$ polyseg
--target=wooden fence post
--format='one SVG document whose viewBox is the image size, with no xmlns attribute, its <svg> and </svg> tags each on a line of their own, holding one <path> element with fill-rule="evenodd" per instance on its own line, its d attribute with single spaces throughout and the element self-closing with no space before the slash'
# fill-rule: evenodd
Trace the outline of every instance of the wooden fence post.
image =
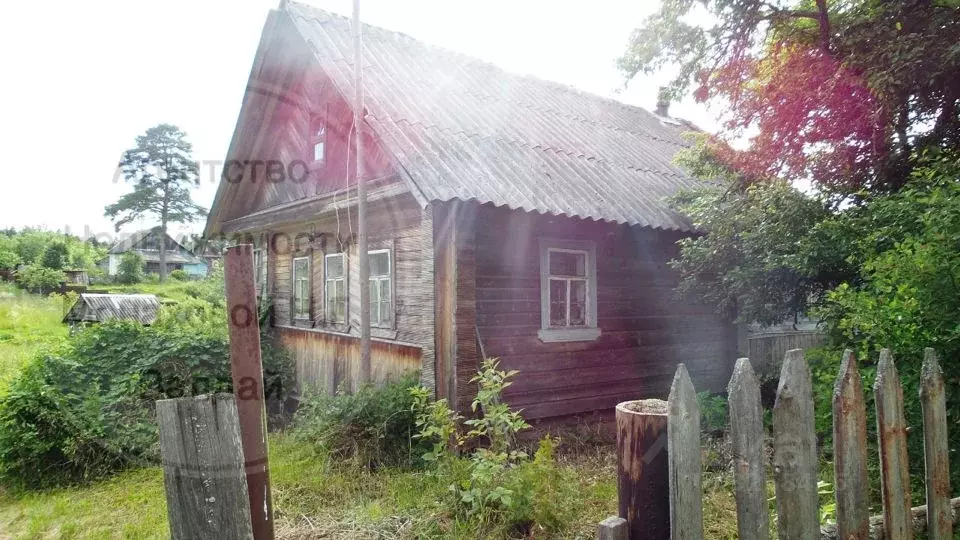
<svg viewBox="0 0 960 540">
<path fill-rule="evenodd" d="M 596 536 L 596 540 L 630 540 L 629 535 L 628 523 L 623 517 L 609 517 L 599 523 Z"/>
<path fill-rule="evenodd" d="M 924 352 L 924 356 L 919 393 L 923 412 L 926 497 L 927 509 L 927 533 L 929 540 L 947 540 L 952 538 L 952 514 L 950 500 L 950 483 L 945 390 L 943 375 L 934 349 L 928 348 Z"/>
<path fill-rule="evenodd" d="M 812 389 L 810 372 L 801 350 L 794 349 L 786 352 L 773 411 L 774 447 L 774 472 L 776 491 L 779 538 L 787 540 L 816 540 L 820 537 L 816 470 L 817 464 L 816 441 Z"/>
<path fill-rule="evenodd" d="M 175 540 L 190 540 L 200 538 L 227 538 L 248 539 L 253 538 L 237 411 L 233 396 L 228 393 L 157 401 L 156 407 L 160 434 L 160 445 L 171 537 Z"/>
<path fill-rule="evenodd" d="M 863 387 L 855 356 L 850 349 L 843 352 L 841 367 L 835 386 L 833 397 L 833 429 L 835 488 L 837 526 L 838 536 L 845 540 L 869 540 L 869 518 L 867 461 L 866 411 L 863 393 Z"/>
<path fill-rule="evenodd" d="M 701 469 L 700 421 L 699 405 L 694 387 L 685 366 L 682 362 L 678 365 L 669 396 L 668 427 L 668 442 L 670 489 L 669 488 L 671 538 L 675 540 L 703 540 Z"/>
<path fill-rule="evenodd" d="M 906 425 L 903 409 L 903 392 L 891 352 L 887 348 L 881 351 L 874 387 L 881 472 L 881 488 L 882 494 L 885 538 L 896 540 L 909 540 L 913 538 L 913 532 L 910 514 L 911 504 L 906 437 Z"/>
<path fill-rule="evenodd" d="M 260 334 L 254 277 L 252 246 L 247 243 L 226 249 L 224 258 L 225 282 L 229 328 L 231 369 L 234 392 L 237 402 L 249 494 L 249 504 L 254 536 L 258 540 L 272 540 L 274 536 L 268 461 L 265 398 L 261 359 Z"/>
<path fill-rule="evenodd" d="M 738 359 L 728 386 L 729 416 L 734 459 L 735 486 L 739 539 L 744 540 L 760 540 L 769 538 L 769 516 L 766 493 L 765 474 L 763 414 L 760 397 L 759 383 L 748 358 Z"/>
<path fill-rule="evenodd" d="M 667 451 L 667 403 L 657 398 L 619 403 L 616 408 L 617 444 L 617 472 L 619 515 L 627 521 L 628 536 L 632 539 L 668 540 L 670 536 L 670 498 L 669 469 Z"/>
</svg>

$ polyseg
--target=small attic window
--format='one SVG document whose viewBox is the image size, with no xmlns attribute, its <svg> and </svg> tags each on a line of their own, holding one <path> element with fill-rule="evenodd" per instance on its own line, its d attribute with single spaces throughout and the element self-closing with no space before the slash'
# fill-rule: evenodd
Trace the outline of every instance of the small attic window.
<svg viewBox="0 0 960 540">
<path fill-rule="evenodd" d="M 323 162 L 325 159 L 325 148 L 327 129 L 326 114 L 322 115 L 316 115 L 311 119 L 310 146 L 311 152 L 310 156 L 313 163 Z"/>
</svg>

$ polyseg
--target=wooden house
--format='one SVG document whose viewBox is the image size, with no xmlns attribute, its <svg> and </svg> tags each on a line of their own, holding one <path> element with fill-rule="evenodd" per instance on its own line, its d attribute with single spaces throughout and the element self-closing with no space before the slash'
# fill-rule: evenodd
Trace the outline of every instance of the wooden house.
<svg viewBox="0 0 960 540">
<path fill-rule="evenodd" d="M 144 261 L 144 273 L 159 273 L 160 269 L 159 254 L 160 240 L 161 236 L 165 236 L 165 251 L 167 271 L 184 270 L 189 276 L 198 277 L 206 276 L 208 269 L 207 262 L 196 255 L 168 234 L 162 235 L 159 227 L 135 232 L 120 240 L 111 247 L 106 258 L 99 262 L 99 266 L 111 277 L 117 275 L 123 254 L 133 251 L 141 255 Z"/>
<path fill-rule="evenodd" d="M 724 389 L 737 354 L 734 325 L 714 315 L 711 308 L 678 301 L 672 290 L 678 279 L 667 265 L 680 238 L 695 232 L 689 222 L 668 207 L 664 199 L 696 183 L 671 161 L 690 127 L 674 119 L 539 79 L 511 74 L 491 65 L 379 28 L 364 25 L 364 123 L 352 126 L 354 91 L 350 20 L 306 5 L 284 1 L 266 20 L 205 235 L 255 243 L 256 286 L 273 304 L 273 332 L 296 359 L 298 383 L 332 391 L 356 386 L 359 355 L 359 287 L 370 286 L 373 377 L 379 381 L 407 370 L 420 370 L 422 382 L 465 412 L 475 392 L 470 383 L 483 357 L 500 357 L 503 368 L 521 371 L 505 398 L 532 420 L 611 410 L 621 400 L 665 395 L 678 362 L 686 363 L 699 389 Z M 355 149 L 350 142 L 358 129 L 362 133 L 365 176 L 369 195 L 370 284 L 358 283 Z"/>
</svg>

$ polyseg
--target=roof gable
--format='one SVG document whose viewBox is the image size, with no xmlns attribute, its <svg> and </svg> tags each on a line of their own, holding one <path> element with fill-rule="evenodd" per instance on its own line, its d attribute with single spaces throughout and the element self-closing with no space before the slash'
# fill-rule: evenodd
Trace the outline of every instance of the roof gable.
<svg viewBox="0 0 960 540">
<path fill-rule="evenodd" d="M 692 230 L 689 220 L 669 208 L 666 198 L 699 184 L 671 162 L 676 152 L 686 145 L 681 133 L 691 128 L 632 106 L 533 77 L 517 75 L 472 58 L 422 43 L 400 33 L 363 25 L 365 120 L 395 163 L 396 169 L 419 201 L 473 200 L 516 209 L 675 230 Z M 349 19 L 302 4 L 284 1 L 271 17 L 282 17 L 295 32 L 341 95 L 351 102 L 354 94 L 352 37 Z"/>
</svg>

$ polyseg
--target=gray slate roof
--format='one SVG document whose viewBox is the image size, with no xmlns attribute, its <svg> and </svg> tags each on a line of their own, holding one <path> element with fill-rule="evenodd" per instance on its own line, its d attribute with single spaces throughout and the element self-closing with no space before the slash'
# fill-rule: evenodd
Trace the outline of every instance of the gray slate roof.
<svg viewBox="0 0 960 540">
<path fill-rule="evenodd" d="M 156 319 L 160 304 L 156 296 L 151 294 L 106 294 L 82 293 L 64 318 L 62 322 L 101 322 L 111 319 L 133 320 L 145 324 L 152 324 Z"/>
<path fill-rule="evenodd" d="M 132 250 L 136 251 L 143 257 L 145 262 L 159 262 L 159 250 L 138 248 L 137 246 L 149 235 L 155 232 L 159 235 L 159 228 L 139 230 L 120 240 L 112 246 L 108 252 L 110 254 L 121 254 Z M 167 236 L 179 246 L 182 251 L 178 252 L 168 250 L 166 253 L 166 263 L 193 264 L 202 264 L 206 262 L 193 254 L 168 234 Z"/>
<path fill-rule="evenodd" d="M 488 63 L 422 43 L 402 34 L 367 25 L 363 29 L 366 120 L 425 200 L 473 200 L 520 209 L 667 229 L 692 230 L 689 221 L 666 206 L 664 200 L 682 188 L 694 187 L 697 183 L 672 163 L 673 155 L 686 144 L 680 135 L 692 126 L 657 116 L 645 110 L 533 77 L 511 74 Z M 350 102 L 354 94 L 350 19 L 301 4 L 289 1 L 282 6 L 342 96 Z"/>
</svg>

